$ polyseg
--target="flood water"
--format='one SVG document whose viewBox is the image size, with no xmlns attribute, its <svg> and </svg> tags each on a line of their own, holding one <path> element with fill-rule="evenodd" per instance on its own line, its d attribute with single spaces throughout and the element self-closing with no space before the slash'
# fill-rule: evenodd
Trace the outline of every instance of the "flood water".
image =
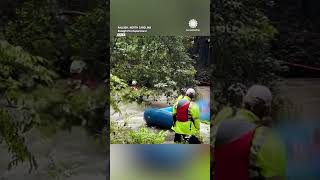
<svg viewBox="0 0 320 180">
<path fill-rule="evenodd" d="M 92 138 L 88 136 L 83 128 L 78 127 L 73 129 L 72 132 L 65 131 L 61 131 L 51 136 L 45 136 L 37 130 L 34 129 L 27 134 L 26 139 L 26 143 L 37 160 L 38 165 L 38 169 L 28 174 L 29 165 L 28 162 L 15 167 L 9 171 L 6 169 L 8 164 L 10 161 L 10 156 L 4 146 L 0 146 L 0 180 L 56 180 L 60 179 L 67 180 L 90 180 L 88 179 L 102 180 L 106 180 L 107 156 L 106 147 L 103 147 L 97 143 Z"/>
<path fill-rule="evenodd" d="M 301 78 L 297 79 L 295 78 L 293 79 L 286 79 L 282 82 L 279 84 L 280 90 L 280 94 L 285 97 L 289 99 L 293 104 L 296 109 L 298 109 L 299 116 L 303 119 L 308 119 L 312 118 L 313 119 L 316 117 L 320 117 L 320 78 Z"/>
</svg>

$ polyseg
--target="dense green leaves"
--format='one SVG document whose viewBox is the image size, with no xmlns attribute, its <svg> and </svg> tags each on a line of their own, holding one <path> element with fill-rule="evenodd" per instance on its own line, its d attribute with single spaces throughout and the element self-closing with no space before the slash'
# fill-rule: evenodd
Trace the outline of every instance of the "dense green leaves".
<svg viewBox="0 0 320 180">
<path fill-rule="evenodd" d="M 140 89 L 137 90 L 133 90 L 124 80 L 112 74 L 110 76 L 110 104 L 113 109 L 117 112 L 121 113 L 121 112 L 118 106 L 119 103 L 124 103 L 135 102 L 142 103 L 142 97 L 148 97 L 154 95 L 155 95 L 155 91 L 149 90 L 150 89 L 144 87 Z"/>
<path fill-rule="evenodd" d="M 136 131 L 133 130 L 127 127 L 118 125 L 116 123 L 112 122 L 111 121 L 110 136 L 110 143 L 113 144 L 162 144 L 164 141 L 167 134 L 165 131 L 155 132 L 153 132 L 149 129 L 143 127 Z"/>
<path fill-rule="evenodd" d="M 60 83 L 56 83 L 53 87 L 49 88 L 42 88 L 35 91 L 27 97 L 33 102 L 35 108 L 38 113 L 39 122 L 39 126 L 46 129 L 54 132 L 63 129 L 67 129 L 71 130 L 72 126 L 77 125 L 81 125 L 87 128 L 93 135 L 101 133 L 104 123 L 102 119 L 105 105 L 106 101 L 106 96 L 103 90 L 103 87 L 99 87 L 98 89 L 94 90 L 85 89 L 80 91 L 71 91 L 71 88 L 67 87 L 64 81 Z"/>
<path fill-rule="evenodd" d="M 184 37 L 126 37 L 124 38 L 117 38 L 113 41 L 112 45 L 111 68 L 111 73 L 126 81 L 135 80 L 137 81 L 139 86 L 146 87 L 149 89 L 157 89 L 158 92 L 165 93 L 169 92 L 172 90 L 176 90 L 183 87 L 194 86 L 196 83 L 194 78 L 196 71 L 194 67 L 195 62 L 190 57 L 188 53 L 188 47 L 192 46 L 192 39 Z"/>
<path fill-rule="evenodd" d="M 36 114 L 35 110 L 26 97 L 29 91 L 36 89 L 38 85 L 50 85 L 56 75 L 51 71 L 44 67 L 48 62 L 44 59 L 40 57 L 31 55 L 20 47 L 13 46 L 5 41 L 0 41 L 0 66 L 2 67 L 0 70 L 0 82 L 1 80 L 0 90 L 0 142 L 6 144 L 8 148 L 8 152 L 12 154 L 12 160 L 9 165 L 9 168 L 27 160 L 30 162 L 30 170 L 36 166 L 35 159 L 25 144 L 23 134 L 31 129 L 37 122 Z"/>
<path fill-rule="evenodd" d="M 277 32 L 275 28 L 270 23 L 267 17 L 264 15 L 263 8 L 265 6 L 264 1 L 256 0 L 221 0 L 212 2 L 212 8 L 216 10 L 212 12 L 212 25 L 211 29 L 212 33 L 212 43 L 213 45 L 211 50 L 214 66 L 212 78 L 215 99 L 218 104 L 222 103 L 226 103 L 227 88 L 231 85 L 239 82 L 249 86 L 256 83 L 273 87 L 273 83 L 278 79 L 277 73 L 283 70 L 279 60 L 273 59 L 270 53 L 271 41 Z"/>
<path fill-rule="evenodd" d="M 79 16 L 76 22 L 66 30 L 66 37 L 71 47 L 72 53 L 82 58 L 89 66 L 92 70 L 91 74 L 102 77 L 106 67 L 109 47 L 107 42 L 109 42 L 107 18 L 109 18 L 104 6 L 100 6 L 84 16 Z"/>
<path fill-rule="evenodd" d="M 33 56 L 31 55 L 20 47 L 16 47 L 11 45 L 6 41 L 0 41 L 0 63 L 2 68 L 0 70 L 0 75 L 1 87 L 1 91 L 2 93 L 8 89 L 19 88 L 23 86 L 28 82 L 37 81 L 41 81 L 44 83 L 48 84 L 52 83 L 52 79 L 55 75 L 55 73 L 45 68 L 44 66 L 48 65 L 48 61 L 38 56 Z"/>
<path fill-rule="evenodd" d="M 5 36 L 8 41 L 13 44 L 21 46 L 33 54 L 41 56 L 47 58 L 51 60 L 56 60 L 57 52 L 57 42 L 54 41 L 58 36 L 57 32 L 59 31 L 58 25 L 57 12 L 57 7 L 54 1 L 50 0 L 45 0 L 43 1 L 28 1 L 24 2 L 21 6 L 16 9 L 16 14 L 17 18 L 11 20 L 5 27 Z"/>
<path fill-rule="evenodd" d="M 28 148 L 25 144 L 25 139 L 19 134 L 27 129 L 22 129 L 22 126 L 23 127 L 21 123 L 14 123 L 12 118 L 9 112 L 1 108 L 0 111 L 0 143 L 5 143 L 7 146 L 8 150 L 12 155 L 12 159 L 8 166 L 8 169 L 10 169 L 14 166 L 18 165 L 18 163 L 21 163 L 27 160 L 28 160 L 30 164 L 30 168 L 29 171 L 33 170 L 32 169 L 37 167 L 37 162 L 36 164 L 35 158 L 28 149 Z M 26 127 L 25 125 L 24 128 Z"/>
<path fill-rule="evenodd" d="M 95 5 L 95 8 L 90 8 L 93 10 L 86 12 L 77 12 L 70 13 L 66 10 L 55 0 L 34 1 L 28 0 L 16 9 L 16 18 L 12 19 L 4 28 L 5 38 L 11 43 L 15 45 L 21 46 L 33 54 L 49 59 L 53 63 L 51 68 L 58 72 L 65 77 L 68 73 L 68 68 L 64 68 L 70 65 L 74 57 L 79 57 L 87 63 L 91 68 L 97 70 L 91 74 L 102 76 L 105 66 L 107 57 L 109 36 L 107 31 L 108 27 L 107 21 L 108 17 L 106 10 L 105 4 L 93 2 L 88 4 Z"/>
</svg>

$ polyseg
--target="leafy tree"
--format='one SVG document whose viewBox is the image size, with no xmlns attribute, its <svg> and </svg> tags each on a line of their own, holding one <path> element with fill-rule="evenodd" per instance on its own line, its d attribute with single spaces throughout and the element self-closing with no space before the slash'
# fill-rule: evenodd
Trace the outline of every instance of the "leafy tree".
<svg viewBox="0 0 320 180">
<path fill-rule="evenodd" d="M 110 76 L 110 104 L 111 106 L 116 112 L 121 113 L 121 112 L 118 106 L 119 103 L 124 103 L 135 102 L 142 103 L 142 99 L 141 98 L 142 96 L 147 97 L 154 96 L 152 95 L 156 94 L 154 91 L 144 87 L 138 90 L 134 90 L 122 79 L 112 74 Z"/>
<path fill-rule="evenodd" d="M 213 56 L 213 72 L 212 76 L 213 92 L 215 99 L 218 105 L 226 102 L 227 88 L 232 84 L 240 82 L 248 86 L 257 83 L 266 85 L 273 88 L 273 84 L 278 78 L 277 73 L 283 70 L 280 62 L 272 57 L 270 53 L 271 41 L 277 32 L 275 28 L 270 23 L 267 17 L 264 14 L 263 7 L 267 5 L 263 1 L 257 0 L 220 0 L 218 1 L 212 1 L 211 7 L 216 10 L 212 11 L 212 25 L 211 29 L 212 33 L 212 44 L 211 53 Z"/>
<path fill-rule="evenodd" d="M 191 46 L 191 39 L 184 37 L 138 37 L 130 36 L 132 37 L 116 38 L 112 43 L 111 69 L 111 73 L 121 79 L 125 80 L 125 82 L 130 82 L 130 80 L 136 80 L 141 87 L 145 87 L 149 90 L 156 90 L 157 93 L 163 94 L 172 95 L 172 91 L 184 87 L 196 86 L 195 75 L 196 71 L 194 67 L 195 62 L 190 57 L 186 49 Z"/>
<path fill-rule="evenodd" d="M 12 160 L 9 164 L 9 168 L 22 162 L 28 160 L 30 164 L 30 170 L 37 165 L 33 156 L 26 145 L 24 141 L 23 133 L 29 131 L 33 126 L 33 125 L 38 123 L 37 114 L 32 104 L 28 101 L 26 97 L 28 93 L 36 88 L 36 84 L 45 86 L 51 84 L 53 79 L 56 75 L 44 66 L 49 63 L 44 59 L 40 57 L 31 55 L 20 47 L 13 46 L 6 41 L 0 41 L 0 66 L 2 67 L 0 71 L 0 143 L 6 144 L 8 150 L 12 155 Z"/>
<path fill-rule="evenodd" d="M 71 2 L 68 3 L 55 0 L 49 0 L 37 1 L 29 0 L 16 7 L 15 18 L 11 19 L 6 25 L 4 29 L 5 38 L 12 44 L 21 46 L 33 54 L 49 59 L 53 62 L 51 68 L 64 77 L 68 76 L 69 71 L 68 67 L 74 58 L 79 57 L 87 63 L 92 69 L 96 69 L 92 76 L 99 77 L 106 70 L 101 67 L 106 67 L 106 61 L 108 54 L 108 31 L 107 33 L 108 25 L 107 23 L 108 15 L 105 2 L 101 1 L 96 1 L 86 2 L 82 1 L 77 4 L 82 7 L 77 8 L 70 5 Z M 85 10 L 84 12 L 78 11 L 74 11 L 68 8 L 74 8 L 77 10 Z M 90 5 L 90 8 L 83 8 L 85 4 Z"/>
<path fill-rule="evenodd" d="M 275 2 L 274 6 L 265 8 L 265 12 L 270 18 L 271 22 L 279 31 L 279 32 L 274 41 L 272 47 L 272 53 L 275 58 L 291 63 L 301 64 L 313 67 L 320 67 L 320 54 L 318 50 L 320 49 L 319 37 L 320 25 L 319 20 L 320 11 L 316 8 L 320 6 L 319 1 L 313 0 L 285 0 Z M 291 77 L 317 77 L 318 72 L 305 68 L 293 68 L 295 67 L 289 69 L 289 73 L 282 74 Z"/>
<path fill-rule="evenodd" d="M 5 38 L 12 44 L 24 47 L 28 51 L 33 54 L 52 60 L 56 60 L 58 48 L 56 39 L 58 38 L 58 31 L 59 31 L 57 14 L 58 10 L 57 4 L 53 0 L 35 1 L 30 1 L 26 1 L 15 10 L 16 17 L 10 21 L 8 23 L 5 27 Z"/>
<path fill-rule="evenodd" d="M 100 71 L 100 74 L 105 71 L 106 64 L 106 60 L 108 56 L 108 48 L 109 50 L 108 44 L 109 38 L 107 30 L 108 26 L 107 21 L 108 15 L 106 11 L 104 6 L 101 6 L 88 13 L 84 16 L 79 16 L 76 22 L 66 30 L 66 35 L 67 39 L 73 50 L 73 54 L 74 54 L 83 58 L 95 72 Z"/>
</svg>

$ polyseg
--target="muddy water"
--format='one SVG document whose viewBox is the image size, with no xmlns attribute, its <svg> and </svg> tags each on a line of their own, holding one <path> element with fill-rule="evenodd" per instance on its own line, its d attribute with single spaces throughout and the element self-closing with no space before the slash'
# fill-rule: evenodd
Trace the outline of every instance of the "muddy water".
<svg viewBox="0 0 320 180">
<path fill-rule="evenodd" d="M 316 117 L 320 117 L 320 78 L 301 78 L 299 79 L 287 79 L 280 83 L 279 85 L 281 94 L 289 99 L 297 109 L 300 117 L 303 119 L 313 119 Z"/>
<path fill-rule="evenodd" d="M 45 136 L 37 130 L 33 130 L 28 133 L 26 140 L 31 151 L 36 158 L 38 165 L 38 169 L 29 174 L 28 171 L 29 165 L 28 163 L 22 164 L 14 168 L 10 171 L 6 170 L 10 157 L 2 145 L 0 148 L 0 180 L 55 180 L 59 179 L 68 180 L 87 180 L 91 179 L 102 180 L 106 179 L 107 152 L 102 151 L 104 148 L 94 142 L 94 140 L 87 135 L 84 129 L 80 128 L 73 128 L 72 132 L 63 131 L 51 136 Z"/>
<path fill-rule="evenodd" d="M 121 125 L 125 124 L 129 127 L 135 130 L 136 130 L 141 127 L 145 127 L 147 125 L 146 124 L 143 118 L 144 109 L 151 106 L 160 108 L 165 107 L 169 104 L 167 104 L 167 100 L 165 97 L 161 97 L 155 102 L 150 103 L 152 104 L 142 106 L 135 103 L 127 104 L 120 104 L 120 109 L 122 113 L 121 114 L 117 113 L 116 114 L 112 108 L 110 112 L 111 114 L 111 120 L 120 124 Z M 210 141 L 210 125 L 203 123 L 201 123 L 200 132 L 201 135 L 204 139 L 204 143 L 209 143 Z M 197 90 L 202 98 L 209 100 L 210 98 L 210 87 L 206 86 L 201 86 L 203 87 L 198 87 Z M 169 130 L 167 132 L 168 135 L 165 141 L 165 143 L 173 143 L 174 133 L 173 131 Z M 146 127 L 154 131 L 158 131 L 160 130 L 155 127 Z"/>
</svg>

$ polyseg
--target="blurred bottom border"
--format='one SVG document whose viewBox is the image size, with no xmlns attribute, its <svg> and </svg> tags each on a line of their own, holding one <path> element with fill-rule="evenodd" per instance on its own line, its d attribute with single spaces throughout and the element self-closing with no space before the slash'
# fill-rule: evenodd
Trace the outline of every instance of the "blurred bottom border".
<svg viewBox="0 0 320 180">
<path fill-rule="evenodd" d="M 208 145 L 173 144 L 145 145 L 126 145 L 110 144 L 110 180 L 147 180 L 151 179 L 182 180 L 192 180 L 196 179 L 205 180 L 210 180 L 210 146 Z"/>
</svg>

